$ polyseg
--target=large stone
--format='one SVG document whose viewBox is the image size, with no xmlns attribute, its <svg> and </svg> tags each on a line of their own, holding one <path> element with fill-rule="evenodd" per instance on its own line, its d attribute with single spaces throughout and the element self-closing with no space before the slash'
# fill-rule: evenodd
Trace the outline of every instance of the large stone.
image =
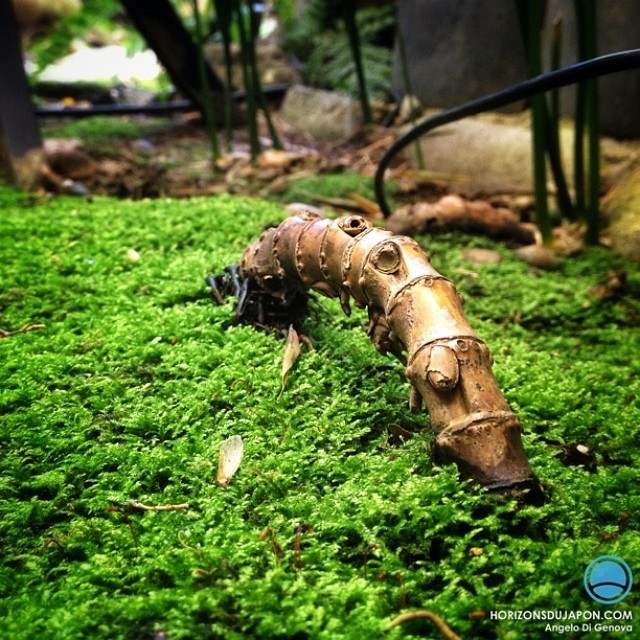
<svg viewBox="0 0 640 640">
<path fill-rule="evenodd" d="M 307 134 L 318 140 L 338 143 L 345 142 L 359 133 L 363 127 L 363 118 L 360 104 L 357 100 L 345 95 L 329 91 L 316 89 L 300 85 L 294 85 L 286 93 L 280 113 L 281 120 L 298 133 Z"/>
<path fill-rule="evenodd" d="M 398 15 L 398 27 L 406 50 L 412 93 L 430 108 L 449 108 L 487 93 L 499 90 L 526 77 L 526 62 L 514 2 L 488 2 L 484 0 L 409 0 L 397 3 Z M 393 76 L 394 87 L 399 94 L 406 93 L 404 78 L 400 57 L 396 47 Z"/>
<path fill-rule="evenodd" d="M 640 102 L 640 69 L 605 75 L 598 80 L 599 92 L 599 116 L 601 133 L 618 138 L 640 137 L 640 120 L 637 114 L 638 103 Z M 596 2 L 597 18 L 597 48 L 600 55 L 631 49 L 638 48 L 640 40 L 640 0 L 617 0 L 613 2 Z M 578 58 L 577 53 L 575 17 L 575 0 L 550 0 L 547 12 L 547 41 L 550 33 L 550 24 L 557 16 L 562 16 L 564 25 L 561 58 L 561 65 L 573 64 Z M 575 111 L 575 90 L 569 88 L 561 92 L 563 114 L 571 116 Z"/>
<path fill-rule="evenodd" d="M 433 108 L 451 108 L 467 101 L 507 87 L 527 77 L 526 61 L 514 2 L 489 2 L 485 0 L 408 0 L 397 3 L 399 28 L 403 35 L 413 93 L 427 106 Z M 640 69 L 606 76 L 600 79 L 600 128 L 602 133 L 619 138 L 640 137 L 640 120 L 637 116 L 637 106 L 640 101 Z M 598 34 L 598 52 L 603 54 L 637 47 L 640 40 L 640 0 L 616 0 L 616 2 L 597 2 Z M 560 15 L 563 21 L 562 64 L 567 65 L 577 61 L 575 0 L 549 0 L 547 7 L 543 51 L 548 52 L 552 22 Z M 393 86 L 399 94 L 407 93 L 399 53 L 395 51 Z M 565 115 L 573 117 L 575 90 L 568 88 L 563 91 L 562 109 Z"/>
<path fill-rule="evenodd" d="M 603 212 L 607 221 L 613 252 L 640 263 L 640 166 L 636 166 L 607 196 L 603 204 Z"/>
<path fill-rule="evenodd" d="M 471 197 L 489 193 L 532 193 L 532 158 L 530 124 L 528 114 L 511 115 L 489 113 L 465 119 L 437 128 L 420 139 L 426 170 L 434 172 L 458 193 Z M 638 157 L 637 146 L 625 144 L 604 137 L 601 141 L 601 176 L 604 191 L 616 183 Z M 570 187 L 573 171 L 573 124 L 569 121 L 564 121 L 561 134 L 562 160 Z M 414 154 L 414 148 L 411 144 L 406 151 L 411 158 Z M 438 112 L 431 111 L 426 114 L 431 115 Z"/>
</svg>

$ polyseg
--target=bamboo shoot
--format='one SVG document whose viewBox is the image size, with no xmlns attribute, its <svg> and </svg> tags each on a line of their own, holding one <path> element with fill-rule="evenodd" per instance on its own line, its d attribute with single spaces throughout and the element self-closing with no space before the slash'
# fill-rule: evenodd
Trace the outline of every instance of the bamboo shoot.
<svg viewBox="0 0 640 640">
<path fill-rule="evenodd" d="M 414 404 L 423 405 L 429 413 L 435 437 L 434 450 L 437 461 L 457 464 L 462 477 L 474 479 L 491 490 L 538 486 L 522 446 L 520 421 L 507 405 L 492 371 L 492 357 L 486 344 L 476 335 L 463 314 L 461 299 L 453 284 L 433 268 L 420 246 L 413 240 L 370 225 L 363 217 L 352 215 L 334 221 L 309 213 L 301 213 L 266 231 L 246 249 L 240 264 L 240 276 L 254 282 L 271 296 L 285 300 L 297 291 L 315 290 L 329 297 L 338 297 L 344 310 L 348 315 L 350 297 L 359 306 L 368 308 L 369 318 L 368 334 L 377 350 L 397 356 L 406 366 L 406 374 L 413 388 L 412 397 Z"/>
</svg>

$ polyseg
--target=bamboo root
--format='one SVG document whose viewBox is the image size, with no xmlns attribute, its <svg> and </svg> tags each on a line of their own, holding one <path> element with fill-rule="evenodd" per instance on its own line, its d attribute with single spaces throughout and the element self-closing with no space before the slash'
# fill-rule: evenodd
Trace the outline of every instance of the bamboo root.
<svg viewBox="0 0 640 640">
<path fill-rule="evenodd" d="M 294 292 L 312 289 L 330 297 L 338 297 L 346 314 L 350 313 L 349 300 L 352 296 L 357 306 L 368 307 L 369 319 L 368 335 L 380 353 L 391 353 L 406 364 L 406 374 L 412 386 L 412 403 L 426 407 L 435 436 L 434 451 L 439 462 L 457 464 L 462 477 L 473 479 L 491 489 L 537 486 L 521 442 L 521 424 L 504 399 L 492 371 L 492 357 L 486 345 L 471 328 L 463 314 L 461 299 L 453 284 L 432 267 L 427 256 L 415 241 L 372 226 L 363 217 L 352 215 L 333 221 L 303 212 L 264 232 L 245 252 L 240 265 L 241 275 L 275 297 L 286 301 Z"/>
</svg>

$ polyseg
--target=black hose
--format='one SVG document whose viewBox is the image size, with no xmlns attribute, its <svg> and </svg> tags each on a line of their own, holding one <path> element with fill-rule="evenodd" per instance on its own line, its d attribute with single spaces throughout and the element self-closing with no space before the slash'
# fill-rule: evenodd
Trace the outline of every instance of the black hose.
<svg viewBox="0 0 640 640">
<path fill-rule="evenodd" d="M 142 105 L 126 104 L 96 104 L 86 108 L 76 107 L 35 107 L 35 113 L 38 118 L 82 118 L 101 115 L 111 116 L 132 115 L 154 115 L 188 111 L 196 111 L 200 108 L 190 100 L 181 99 L 166 102 L 150 103 Z M 274 84 L 263 87 L 264 96 L 272 98 L 279 98 L 284 95 L 289 87 L 289 84 Z M 233 99 L 237 102 L 243 102 L 246 98 L 245 90 L 233 91 Z"/>
<path fill-rule="evenodd" d="M 460 119 L 486 111 L 496 109 L 540 93 L 597 77 L 640 67 L 640 49 L 632 49 L 605 55 L 581 62 L 528 79 L 503 90 L 483 96 L 423 120 L 394 142 L 381 159 L 374 177 L 374 189 L 377 202 L 385 218 L 391 214 L 384 192 L 384 174 L 391 160 L 397 153 L 432 129 Z"/>
</svg>

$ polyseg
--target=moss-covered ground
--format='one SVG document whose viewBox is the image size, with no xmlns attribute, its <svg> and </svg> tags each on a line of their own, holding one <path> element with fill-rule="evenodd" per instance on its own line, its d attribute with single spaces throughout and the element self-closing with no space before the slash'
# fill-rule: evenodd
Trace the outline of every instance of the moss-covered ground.
<svg viewBox="0 0 640 640">
<path fill-rule="evenodd" d="M 232 303 L 212 306 L 203 277 L 237 261 L 247 243 L 284 215 L 277 205 L 238 197 L 129 202 L 104 199 L 34 199 L 4 188 L 0 192 L 0 329 L 16 332 L 0 338 L 0 637 L 17 640 L 258 638 L 337 639 L 443 637 L 429 620 L 419 619 L 388 629 L 391 619 L 403 612 L 424 608 L 440 615 L 462 638 L 631 638 L 640 635 L 638 586 L 618 605 L 600 605 L 589 598 L 582 584 L 586 564 L 604 553 L 625 558 L 640 582 L 640 339 L 640 270 L 595 247 L 569 259 L 555 272 L 538 272 L 486 240 L 464 237 L 421 238 L 438 269 L 457 282 L 471 323 L 495 354 L 495 370 L 506 397 L 523 421 L 525 447 L 549 497 L 543 506 L 526 506 L 459 481 L 454 468 L 432 466 L 427 417 L 409 413 L 402 367 L 376 353 L 365 334 L 363 313 L 346 318 L 333 301 L 320 300 L 308 325 L 316 351 L 304 351 L 279 396 L 283 341 L 232 322 Z M 603 616 L 586 632 L 544 630 L 549 622 L 513 619 L 519 612 L 561 611 Z M 242 465 L 226 491 L 215 484 L 219 445 L 232 434 L 242 435 L 246 451 Z M 627 292 L 607 299 L 589 293 L 613 268 L 627 271 Z M 495 248 L 505 256 L 501 264 L 474 266 L 464 261 L 460 250 L 471 245 Z M 189 504 L 188 510 L 144 511 L 126 505 L 132 499 L 151 506 Z M 602 624 L 632 624 L 635 631 L 601 631 Z M 579 458 L 570 455 L 577 444 L 594 454 Z M 398 425 L 417 434 L 411 439 L 398 438 Z M 636 619 L 604 621 L 611 612 Z"/>
</svg>

